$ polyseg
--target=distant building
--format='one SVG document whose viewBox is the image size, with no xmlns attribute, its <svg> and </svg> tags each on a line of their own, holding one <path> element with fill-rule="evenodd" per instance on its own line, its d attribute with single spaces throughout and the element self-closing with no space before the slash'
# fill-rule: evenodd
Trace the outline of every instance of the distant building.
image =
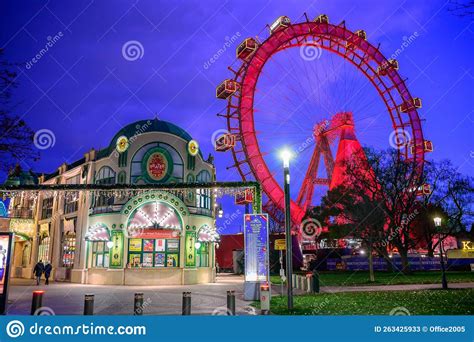
<svg viewBox="0 0 474 342">
<path fill-rule="evenodd" d="M 138 193 L 128 190 L 113 192 L 60 192 L 40 191 L 37 198 L 23 194 L 12 199 L 9 206 L 10 230 L 17 234 L 12 276 L 30 278 L 35 264 L 38 260 L 52 261 L 54 280 L 93 284 L 119 284 L 134 285 L 206 283 L 215 281 L 215 258 L 214 243 L 217 236 L 215 232 L 214 200 L 209 189 L 183 191 L 149 191 Z M 74 163 L 60 165 L 55 173 L 38 176 L 30 172 L 26 173 L 19 168 L 8 177 L 7 184 L 160 184 L 207 182 L 215 181 L 215 169 L 210 158 L 205 161 L 197 143 L 186 131 L 171 123 L 155 119 L 135 122 L 124 127 L 113 137 L 108 147 L 97 151 L 92 149 Z"/>
</svg>

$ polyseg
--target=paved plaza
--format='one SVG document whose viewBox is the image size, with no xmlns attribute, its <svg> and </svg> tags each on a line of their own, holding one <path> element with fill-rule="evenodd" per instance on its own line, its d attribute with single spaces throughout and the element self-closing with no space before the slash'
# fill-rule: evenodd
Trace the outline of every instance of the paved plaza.
<svg viewBox="0 0 474 342">
<path fill-rule="evenodd" d="M 226 298 L 228 289 L 235 291 L 237 315 L 246 315 L 259 314 L 259 311 L 250 306 L 251 302 L 243 300 L 243 276 L 231 275 L 223 275 L 217 277 L 217 283 L 195 285 L 151 286 L 124 286 L 90 285 L 52 282 L 49 286 L 42 285 L 36 286 L 34 280 L 20 279 L 12 279 L 9 294 L 9 300 L 8 315 L 30 315 L 32 291 L 37 290 L 45 290 L 43 301 L 44 314 L 71 315 L 83 315 L 84 294 L 95 294 L 94 314 L 101 315 L 124 315 L 133 314 L 134 294 L 141 291 L 144 295 L 143 315 L 181 315 L 182 305 L 182 292 L 189 290 L 192 294 L 192 314 L 203 315 L 226 315 Z M 366 291 L 408 291 L 434 289 L 440 288 L 440 284 L 411 284 L 407 285 L 355 286 L 321 286 L 321 293 L 357 292 Z M 449 284 L 450 288 L 474 288 L 474 283 L 455 283 Z M 281 295 L 281 285 L 273 285 L 272 290 L 273 295 Z M 301 290 L 294 289 L 294 294 L 304 294 Z M 286 295 L 286 288 L 282 290 Z"/>
<path fill-rule="evenodd" d="M 217 278 L 217 283 L 195 285 L 171 286 L 115 286 L 60 283 L 52 283 L 48 286 L 42 285 L 36 286 L 34 280 L 13 279 L 9 291 L 9 300 L 8 315 L 30 315 L 32 291 L 41 289 L 45 291 L 43 302 L 45 309 L 44 314 L 51 312 L 58 315 L 83 315 L 84 294 L 95 294 L 94 314 L 101 315 L 126 315 L 133 314 L 134 293 L 142 292 L 144 296 L 143 315 L 181 315 L 182 305 L 182 291 L 192 291 L 192 314 L 217 315 L 226 315 L 226 296 L 228 290 L 234 290 L 236 298 L 236 314 L 241 315 L 255 314 L 254 309 L 249 306 L 251 302 L 243 301 L 243 277 L 231 275 L 222 275 Z"/>
</svg>

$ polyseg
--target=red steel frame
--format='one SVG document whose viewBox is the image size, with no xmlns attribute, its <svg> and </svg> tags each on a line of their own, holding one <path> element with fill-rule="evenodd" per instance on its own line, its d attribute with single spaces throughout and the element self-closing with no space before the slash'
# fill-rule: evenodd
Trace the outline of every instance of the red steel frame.
<svg viewBox="0 0 474 342">
<path fill-rule="evenodd" d="M 254 100 L 256 84 L 264 66 L 271 56 L 288 48 L 311 44 L 316 44 L 321 48 L 329 51 L 338 55 L 358 68 L 367 78 L 377 90 L 387 109 L 392 121 L 393 128 L 397 134 L 402 130 L 411 132 L 411 144 L 416 147 L 410 155 L 409 146 L 402 147 L 399 152 L 401 158 L 409 159 L 416 163 L 417 176 L 421 177 L 424 163 L 423 135 L 420 118 L 415 107 L 404 113 L 399 111 L 399 106 L 406 101 L 411 103 L 413 99 L 403 79 L 395 69 L 389 68 L 384 76 L 377 73 L 377 67 L 389 63 L 379 49 L 346 28 L 344 21 L 339 25 L 311 22 L 307 21 L 290 25 L 286 28 L 272 34 L 260 45 L 252 56 L 241 64 L 237 71 L 229 67 L 234 74 L 234 80 L 240 84 L 240 89 L 228 98 L 227 110 L 225 115 L 229 132 L 237 135 L 238 139 L 236 146 L 232 149 L 234 164 L 244 181 L 253 177 L 260 183 L 269 201 L 263 207 L 277 222 L 281 221 L 284 204 L 284 192 L 269 170 L 262 156 L 255 131 L 254 114 Z M 299 226 L 305 214 L 305 209 L 292 200 L 291 205 L 291 217 L 294 228 Z M 348 40 L 351 44 L 347 48 Z"/>
</svg>

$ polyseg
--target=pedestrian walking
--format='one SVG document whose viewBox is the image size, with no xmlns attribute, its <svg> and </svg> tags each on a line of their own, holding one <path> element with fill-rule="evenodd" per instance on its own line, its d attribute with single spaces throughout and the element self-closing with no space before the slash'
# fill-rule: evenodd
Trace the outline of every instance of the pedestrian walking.
<svg viewBox="0 0 474 342">
<path fill-rule="evenodd" d="M 42 261 L 43 260 L 39 260 L 39 261 L 35 266 L 33 271 L 36 279 L 37 285 L 40 285 L 41 277 L 44 271 L 44 265 Z"/>
<path fill-rule="evenodd" d="M 45 281 L 45 285 L 49 285 L 49 278 L 51 274 L 52 268 L 52 264 L 47 261 L 45 262 L 44 271 Z"/>
</svg>

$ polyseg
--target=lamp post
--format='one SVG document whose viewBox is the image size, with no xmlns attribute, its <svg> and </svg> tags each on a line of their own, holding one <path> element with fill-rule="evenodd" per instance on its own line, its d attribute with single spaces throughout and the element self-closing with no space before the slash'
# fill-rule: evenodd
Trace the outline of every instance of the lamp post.
<svg viewBox="0 0 474 342">
<path fill-rule="evenodd" d="M 443 255 L 443 241 L 441 241 L 439 245 L 440 252 L 440 258 L 442 277 L 442 288 L 444 289 L 448 289 L 447 279 L 446 278 L 445 267 Z M 440 228 L 441 228 L 442 219 L 439 217 L 434 217 L 434 221 L 435 227 Z"/>
<path fill-rule="evenodd" d="M 293 271 L 292 258 L 292 248 L 291 225 L 290 202 L 290 183 L 289 162 L 291 158 L 291 152 L 287 150 L 283 150 L 281 153 L 281 157 L 283 161 L 284 173 L 284 188 L 285 210 L 285 227 L 286 249 L 286 268 L 287 290 L 288 304 L 287 302 L 288 309 L 293 309 L 293 299 L 292 276 Z"/>
</svg>

